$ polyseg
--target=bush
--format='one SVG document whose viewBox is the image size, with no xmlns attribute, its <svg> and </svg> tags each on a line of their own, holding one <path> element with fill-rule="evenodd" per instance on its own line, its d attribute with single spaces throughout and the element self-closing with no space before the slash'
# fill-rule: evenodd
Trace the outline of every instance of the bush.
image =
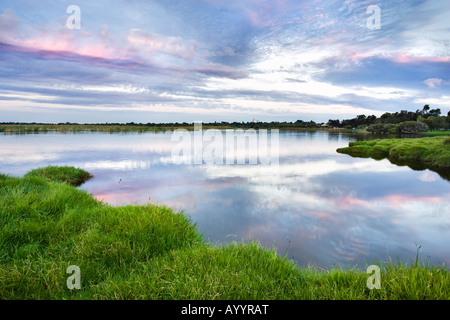
<svg viewBox="0 0 450 320">
<path fill-rule="evenodd" d="M 371 133 L 379 134 L 380 133 L 386 133 L 385 129 L 385 125 L 383 124 L 375 124 L 368 126 L 366 130 Z"/>
<path fill-rule="evenodd" d="M 385 134 L 389 133 L 393 134 L 397 133 L 397 125 L 395 124 L 374 124 L 367 127 L 367 131 L 376 134 Z"/>
<path fill-rule="evenodd" d="M 415 134 L 428 131 L 428 126 L 421 122 L 417 121 L 407 121 L 399 124 L 397 129 L 398 133 L 407 134 Z"/>
</svg>

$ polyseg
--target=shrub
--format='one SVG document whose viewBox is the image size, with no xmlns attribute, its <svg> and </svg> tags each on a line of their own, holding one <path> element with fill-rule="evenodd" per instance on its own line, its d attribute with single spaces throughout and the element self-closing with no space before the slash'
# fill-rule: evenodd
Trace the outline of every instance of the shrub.
<svg viewBox="0 0 450 320">
<path fill-rule="evenodd" d="M 385 133 L 388 131 L 385 131 L 385 125 L 383 124 L 374 124 L 369 126 L 368 125 L 367 130 L 368 132 L 377 134 L 381 133 Z"/>
<path fill-rule="evenodd" d="M 389 133 L 393 134 L 397 133 L 397 127 L 398 125 L 388 123 L 390 124 L 374 124 L 367 127 L 367 131 L 376 134 L 384 134 Z"/>
<path fill-rule="evenodd" d="M 398 131 L 399 133 L 408 134 L 414 134 L 428 131 L 428 127 L 424 123 L 417 121 L 405 121 L 407 122 L 403 122 L 398 125 Z"/>
</svg>

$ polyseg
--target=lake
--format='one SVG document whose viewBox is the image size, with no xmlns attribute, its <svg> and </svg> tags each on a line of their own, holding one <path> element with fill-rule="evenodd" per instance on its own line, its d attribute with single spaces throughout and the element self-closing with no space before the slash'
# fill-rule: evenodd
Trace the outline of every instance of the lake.
<svg viewBox="0 0 450 320">
<path fill-rule="evenodd" d="M 269 248 L 276 248 L 279 254 L 293 260 L 300 266 L 314 265 L 323 268 L 338 266 L 363 268 L 374 261 L 400 259 L 405 262 L 414 261 L 418 249 L 425 262 L 450 264 L 450 183 L 431 170 L 415 171 L 405 166 L 401 167 L 384 160 L 354 158 L 336 152 L 337 148 L 346 146 L 356 138 L 351 135 L 321 131 L 313 132 L 280 131 L 277 137 L 277 165 L 265 163 L 225 164 L 174 163 L 173 150 L 180 143 L 173 139 L 174 132 L 161 133 L 61 133 L 0 135 L 0 172 L 14 176 L 21 176 L 31 169 L 49 165 L 68 165 L 82 168 L 93 174 L 94 178 L 80 187 L 99 199 L 112 205 L 156 203 L 187 212 L 206 240 L 214 244 L 254 240 Z M 243 148 L 247 157 L 252 148 Z"/>
</svg>

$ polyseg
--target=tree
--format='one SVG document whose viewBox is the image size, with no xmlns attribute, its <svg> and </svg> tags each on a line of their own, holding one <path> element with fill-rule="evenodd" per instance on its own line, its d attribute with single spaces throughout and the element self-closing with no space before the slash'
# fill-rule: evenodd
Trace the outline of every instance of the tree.
<svg viewBox="0 0 450 320">
<path fill-rule="evenodd" d="M 366 120 L 366 115 L 359 115 L 358 114 L 357 119 L 359 123 L 360 124 L 364 124 Z"/>
<path fill-rule="evenodd" d="M 421 122 L 428 126 L 431 129 L 429 130 L 433 130 L 434 129 L 433 122 L 435 119 L 435 117 L 433 116 L 428 116 L 430 117 L 422 118 L 421 118 L 419 122 Z"/>
<path fill-rule="evenodd" d="M 437 116 L 437 117 L 441 115 L 441 111 L 438 107 L 437 109 L 433 109 L 429 111 L 429 115 L 433 116 Z"/>
<path fill-rule="evenodd" d="M 432 126 L 434 129 L 441 130 L 445 130 L 449 128 L 449 126 L 448 122 L 447 122 L 445 117 L 435 117 L 432 122 Z"/>
<path fill-rule="evenodd" d="M 368 116 L 367 119 L 367 123 L 369 124 L 373 124 L 377 118 L 375 115 L 370 115 L 372 116 Z"/>
<path fill-rule="evenodd" d="M 331 118 L 328 122 L 328 125 L 332 127 L 341 127 L 341 125 L 340 120 L 331 120 Z"/>
</svg>

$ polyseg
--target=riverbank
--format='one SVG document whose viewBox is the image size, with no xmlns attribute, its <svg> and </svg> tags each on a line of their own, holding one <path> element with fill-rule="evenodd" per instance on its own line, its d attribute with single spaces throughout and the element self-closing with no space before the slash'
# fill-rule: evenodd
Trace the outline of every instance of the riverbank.
<svg viewBox="0 0 450 320">
<path fill-rule="evenodd" d="M 381 270 L 381 289 L 367 289 L 367 282 L 369 275 L 365 273 L 366 266 L 356 269 L 337 269 L 300 268 L 291 261 L 278 256 L 275 251 L 263 248 L 256 243 L 236 243 L 220 246 L 216 246 L 204 241 L 187 214 L 151 204 L 113 207 L 94 199 L 90 194 L 73 186 L 92 177 L 84 171 L 72 168 L 50 167 L 31 171 L 22 178 L 0 175 L 0 295 L 0 299 L 196 299 L 204 300 L 277 299 L 284 300 L 301 299 L 448 299 L 450 295 L 450 273 L 445 266 L 440 267 L 422 263 L 417 259 L 408 264 L 397 262 L 379 263 Z M 68 275 L 67 268 L 74 265 L 80 267 L 81 289 L 69 290 L 67 286 Z"/>
<path fill-rule="evenodd" d="M 369 157 L 378 160 L 386 158 L 395 164 L 402 165 L 407 165 L 414 169 L 418 170 L 429 169 L 437 172 L 446 179 L 450 179 L 450 137 L 442 135 L 433 137 L 404 139 L 381 139 L 365 141 L 350 142 L 349 147 L 339 148 L 336 152 L 347 154 L 354 157 Z"/>
<path fill-rule="evenodd" d="M 425 137 L 438 136 L 450 136 L 450 130 L 432 130 L 430 131 L 422 132 L 421 135 Z"/>
</svg>

